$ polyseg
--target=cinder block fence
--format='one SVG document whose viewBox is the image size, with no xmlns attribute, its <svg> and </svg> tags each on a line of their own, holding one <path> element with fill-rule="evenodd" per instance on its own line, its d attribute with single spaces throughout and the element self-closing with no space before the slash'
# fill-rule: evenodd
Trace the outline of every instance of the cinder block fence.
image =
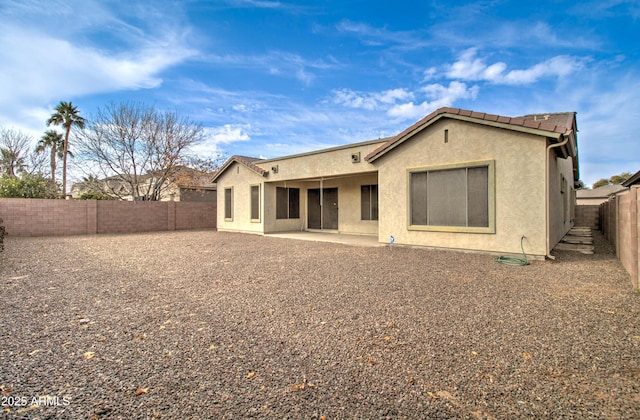
<svg viewBox="0 0 640 420">
<path fill-rule="evenodd" d="M 8 236 L 50 236 L 119 233 L 130 233 L 154 231 L 163 231 L 216 228 L 216 202 L 137 202 L 115 201 L 81 200 L 13 199 L 0 199 L 0 216 L 3 220 Z"/>
<path fill-rule="evenodd" d="M 615 247 L 616 253 L 622 264 L 631 276 L 631 281 L 635 288 L 640 288 L 640 219 L 639 215 L 640 203 L 640 186 L 635 185 L 630 187 L 628 191 L 624 191 L 615 195 L 615 197 L 606 202 L 601 205 L 600 214 L 600 219 L 605 238 Z"/>
</svg>

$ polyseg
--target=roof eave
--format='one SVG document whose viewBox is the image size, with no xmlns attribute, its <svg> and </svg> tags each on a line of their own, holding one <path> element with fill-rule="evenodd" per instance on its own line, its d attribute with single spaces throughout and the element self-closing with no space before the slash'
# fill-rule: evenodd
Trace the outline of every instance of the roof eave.
<svg viewBox="0 0 640 420">
<path fill-rule="evenodd" d="M 449 118 L 498 128 L 527 133 L 539 136 L 550 138 L 559 141 L 563 134 L 555 131 L 550 131 L 534 128 L 495 121 L 491 121 L 483 119 L 474 118 L 474 117 L 445 112 L 438 114 L 416 126 L 411 131 L 404 133 L 401 137 L 394 141 L 386 147 L 382 147 L 376 151 L 373 152 L 364 159 L 369 162 L 374 161 L 395 148 L 416 134 L 443 118 Z"/>
<path fill-rule="evenodd" d="M 231 166 L 235 163 L 241 164 L 248 169 L 265 178 L 269 172 L 261 168 L 254 164 L 250 164 L 239 157 L 235 155 L 227 160 L 223 166 L 219 169 L 210 182 L 212 183 L 216 183 L 218 178 Z"/>
</svg>

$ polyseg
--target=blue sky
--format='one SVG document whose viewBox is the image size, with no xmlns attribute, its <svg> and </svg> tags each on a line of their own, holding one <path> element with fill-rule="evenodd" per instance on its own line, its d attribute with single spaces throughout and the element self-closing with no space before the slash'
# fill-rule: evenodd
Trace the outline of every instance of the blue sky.
<svg viewBox="0 0 640 420">
<path fill-rule="evenodd" d="M 205 126 L 208 140 L 195 150 L 202 155 L 237 154 L 267 158 L 389 136 L 393 136 L 438 107 L 449 106 L 508 116 L 547 112 L 577 111 L 581 179 L 587 184 L 623 171 L 634 172 L 640 169 L 640 4 L 637 0 L 563 1 L 482 1 L 468 2 L 418 1 L 248 0 L 182 1 L 0 0 L 0 126 L 24 130 L 36 139 L 46 130 L 45 122 L 59 100 L 72 101 L 86 117 L 111 101 L 139 101 L 186 115 Z"/>
</svg>

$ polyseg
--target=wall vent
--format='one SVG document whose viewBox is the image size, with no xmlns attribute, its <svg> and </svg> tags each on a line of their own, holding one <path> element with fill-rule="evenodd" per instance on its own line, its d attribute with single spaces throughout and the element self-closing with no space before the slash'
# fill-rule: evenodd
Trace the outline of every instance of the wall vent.
<svg viewBox="0 0 640 420">
<path fill-rule="evenodd" d="M 360 161 L 360 152 L 355 153 L 351 154 L 351 159 L 352 163 L 359 163 Z"/>
<path fill-rule="evenodd" d="M 278 165 L 273 165 L 271 169 L 274 174 L 277 173 L 278 173 Z"/>
</svg>

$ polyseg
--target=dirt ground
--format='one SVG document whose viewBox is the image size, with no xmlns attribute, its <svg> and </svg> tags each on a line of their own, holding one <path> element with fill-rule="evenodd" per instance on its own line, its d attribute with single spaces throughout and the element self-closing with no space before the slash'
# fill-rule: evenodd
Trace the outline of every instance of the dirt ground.
<svg viewBox="0 0 640 420">
<path fill-rule="evenodd" d="M 0 386 L 2 418 L 326 418 L 640 418 L 640 294 L 632 289 L 629 277 L 600 234 L 595 233 L 596 253 L 590 256 L 559 251 L 556 261 L 535 261 L 524 267 L 501 266 L 491 256 L 414 248 L 363 247 L 209 231 L 185 231 L 148 234 L 6 239 L 6 250 L 0 254 Z"/>
</svg>

